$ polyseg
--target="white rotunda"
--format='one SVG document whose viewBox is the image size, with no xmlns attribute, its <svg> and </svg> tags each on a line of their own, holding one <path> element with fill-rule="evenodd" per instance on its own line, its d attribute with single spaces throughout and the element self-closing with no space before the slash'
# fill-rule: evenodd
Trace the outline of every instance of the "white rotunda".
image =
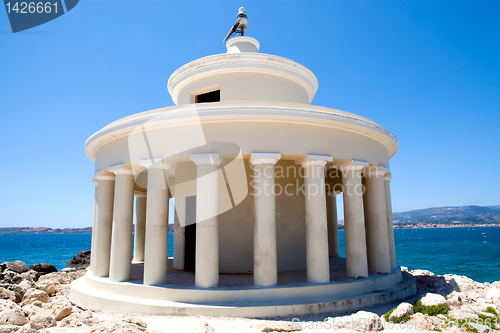
<svg viewBox="0 0 500 333">
<path fill-rule="evenodd" d="M 283 57 L 259 53 L 260 43 L 247 36 L 231 38 L 226 44 L 227 52 L 198 59 L 181 67 L 170 76 L 168 89 L 176 106 L 139 113 L 113 122 L 91 136 L 85 146 L 87 155 L 95 164 L 95 206 L 93 227 L 91 267 L 85 276 L 72 284 L 70 297 L 73 302 L 84 307 L 112 311 L 158 315 L 164 314 L 263 317 L 351 311 L 404 299 L 416 293 L 414 281 L 410 275 L 401 271 L 396 262 L 391 206 L 389 160 L 397 151 L 397 141 L 393 135 L 372 121 L 354 114 L 324 107 L 310 105 L 318 86 L 316 76 L 304 66 Z M 340 257 L 336 202 L 338 193 L 343 193 L 345 237 L 345 257 Z M 169 221 L 169 199 L 174 200 L 175 218 Z M 173 244 L 169 244 L 169 222 L 173 226 Z M 169 245 L 174 249 L 169 257 Z"/>
</svg>

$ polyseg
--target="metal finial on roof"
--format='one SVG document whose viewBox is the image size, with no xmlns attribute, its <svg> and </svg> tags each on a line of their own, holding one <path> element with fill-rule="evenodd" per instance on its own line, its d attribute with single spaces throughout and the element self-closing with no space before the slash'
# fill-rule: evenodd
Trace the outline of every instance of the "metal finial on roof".
<svg viewBox="0 0 500 333">
<path fill-rule="evenodd" d="M 233 26 L 227 35 L 224 40 L 224 42 L 228 40 L 231 36 L 238 34 L 241 34 L 241 36 L 244 36 L 244 31 L 247 27 L 247 16 L 246 11 L 244 7 L 239 7 L 239 12 L 237 16 L 237 21 Z"/>
</svg>

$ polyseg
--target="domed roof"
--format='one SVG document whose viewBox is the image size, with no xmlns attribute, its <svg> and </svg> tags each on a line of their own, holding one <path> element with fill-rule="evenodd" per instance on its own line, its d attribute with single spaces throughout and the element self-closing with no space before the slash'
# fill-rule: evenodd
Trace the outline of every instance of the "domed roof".
<svg viewBox="0 0 500 333">
<path fill-rule="evenodd" d="M 194 103 L 194 96 L 216 90 L 220 90 L 220 101 L 271 101 L 304 103 L 309 104 L 313 99 L 318 87 L 318 81 L 314 74 L 304 66 L 289 59 L 273 55 L 259 53 L 260 43 L 252 37 L 234 37 L 226 43 L 227 53 L 204 57 L 193 61 L 181 67 L 172 74 L 168 82 L 168 89 L 176 106 L 177 105 Z"/>
</svg>

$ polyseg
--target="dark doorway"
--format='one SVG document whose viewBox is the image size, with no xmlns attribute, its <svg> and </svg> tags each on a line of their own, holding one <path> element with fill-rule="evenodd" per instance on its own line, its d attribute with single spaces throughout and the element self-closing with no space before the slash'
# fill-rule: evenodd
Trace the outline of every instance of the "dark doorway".
<svg viewBox="0 0 500 333">
<path fill-rule="evenodd" d="M 186 198 L 186 205 L 185 220 L 186 224 L 185 229 L 185 246 L 184 269 L 186 271 L 195 271 L 196 242 L 196 196 L 190 196 Z"/>
<path fill-rule="evenodd" d="M 203 103 L 216 102 L 220 102 L 220 90 L 215 90 L 217 91 L 213 91 L 198 95 L 196 95 L 195 99 L 195 103 Z"/>
</svg>

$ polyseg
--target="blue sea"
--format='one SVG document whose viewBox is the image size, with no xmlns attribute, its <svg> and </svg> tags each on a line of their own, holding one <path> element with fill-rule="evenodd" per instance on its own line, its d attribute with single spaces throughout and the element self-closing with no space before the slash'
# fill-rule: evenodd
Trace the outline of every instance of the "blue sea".
<svg viewBox="0 0 500 333">
<path fill-rule="evenodd" d="M 395 229 L 396 250 L 398 264 L 413 269 L 425 269 L 438 274 L 454 274 L 465 275 L 479 282 L 491 282 L 500 280 L 500 227 L 472 227 L 468 228 L 399 229 Z M 90 250 L 91 240 L 91 234 L 0 234 L 0 262 L 8 261 L 21 260 L 30 265 L 36 263 L 47 262 L 56 266 L 59 270 L 65 267 L 65 263 L 75 256 L 79 251 Z M 341 255 L 345 256 L 344 245 L 344 232 L 340 231 L 339 238 L 341 251 Z M 169 234 L 169 255 L 172 256 L 173 250 L 173 234 Z"/>
</svg>

